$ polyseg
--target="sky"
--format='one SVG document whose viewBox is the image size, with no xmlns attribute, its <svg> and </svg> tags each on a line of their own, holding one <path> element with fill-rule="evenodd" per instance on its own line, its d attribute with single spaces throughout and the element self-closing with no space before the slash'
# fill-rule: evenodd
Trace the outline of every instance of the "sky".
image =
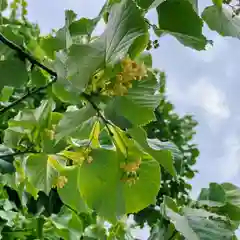
<svg viewBox="0 0 240 240">
<path fill-rule="evenodd" d="M 231 38 L 224 38 L 204 26 L 204 32 L 207 38 L 214 41 L 214 45 L 207 50 L 199 52 L 183 46 L 171 36 L 166 36 L 160 39 L 160 47 L 152 51 L 154 66 L 166 72 L 167 76 L 167 92 L 169 100 L 174 103 L 177 112 L 181 115 L 188 113 L 193 114 L 199 123 L 195 140 L 200 150 L 200 156 L 195 167 L 199 172 L 191 182 L 193 186 L 192 196 L 196 197 L 202 187 L 207 187 L 210 182 L 231 182 L 240 186 L 240 109 L 238 105 L 240 98 L 239 90 L 240 88 L 240 69 L 239 65 L 240 53 L 240 40 Z M 29 1 L 29 19 L 39 24 L 43 33 L 47 33 L 53 28 L 58 28 L 62 26 L 64 22 L 64 9 L 71 9 L 75 11 L 79 17 L 96 17 L 103 4 L 104 0 L 41 0 Z M 199 7 L 201 12 L 205 6 L 211 5 L 211 0 L 200 0 Z M 147 15 L 152 22 L 156 22 L 156 13 L 153 11 Z M 97 30 L 99 33 L 104 29 L 101 23 Z M 141 239 L 145 239 L 145 235 L 141 235 Z"/>
</svg>

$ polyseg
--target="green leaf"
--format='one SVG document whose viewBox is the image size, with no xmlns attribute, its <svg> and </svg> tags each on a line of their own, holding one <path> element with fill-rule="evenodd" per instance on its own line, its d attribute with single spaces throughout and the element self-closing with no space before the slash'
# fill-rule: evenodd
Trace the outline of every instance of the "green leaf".
<svg viewBox="0 0 240 240">
<path fill-rule="evenodd" d="M 97 45 L 95 42 L 89 45 L 75 45 L 75 44 L 70 47 L 68 57 L 65 67 L 67 72 L 66 75 L 68 82 L 78 89 L 80 92 L 85 90 L 86 87 L 91 77 L 95 72 L 98 69 L 102 66 L 104 59 L 104 53 L 102 47 L 102 46 Z"/>
<path fill-rule="evenodd" d="M 194 9 L 197 13 L 198 11 L 198 0 L 188 0 L 193 6 Z M 219 0 L 217 0 L 217 1 L 218 1 Z"/>
<path fill-rule="evenodd" d="M 165 239 L 165 228 L 161 226 L 159 225 L 161 224 L 153 224 L 155 225 L 151 228 L 151 232 L 149 237 L 148 240 L 154 240 Z"/>
<path fill-rule="evenodd" d="M 204 204 L 210 206 L 223 206 L 226 202 L 226 195 L 223 187 L 220 185 L 216 183 L 210 183 L 210 188 L 208 189 L 202 189 L 202 190 L 198 198 L 198 201 L 200 201 L 200 204 Z"/>
<path fill-rule="evenodd" d="M 176 176 L 176 172 L 173 163 L 172 155 L 170 151 L 168 150 L 163 149 L 159 148 L 158 149 L 150 148 L 152 147 L 148 144 L 146 132 L 141 128 L 133 128 L 135 129 L 130 129 L 129 132 L 131 136 L 141 147 L 144 151 L 145 151 L 153 158 L 161 164 L 171 175 Z"/>
<path fill-rule="evenodd" d="M 204 9 L 202 16 L 203 19 L 207 24 L 210 29 L 219 33 L 220 35 L 225 36 L 229 36 L 233 37 L 240 38 L 240 17 L 238 16 L 232 17 L 232 11 L 229 9 L 225 8 L 221 8 L 221 9 L 217 6 L 213 5 L 215 6 L 210 6 Z"/>
<path fill-rule="evenodd" d="M 239 206 L 240 208 L 240 188 L 230 183 L 225 183 L 221 184 L 221 185 L 225 192 L 226 196 L 226 201 L 236 206 Z"/>
<path fill-rule="evenodd" d="M 144 63 L 144 65 L 150 68 L 152 67 L 152 55 L 150 53 L 146 52 L 142 52 L 135 60 L 138 64 L 143 63 Z"/>
<path fill-rule="evenodd" d="M 21 87 L 24 83 L 28 81 L 28 75 L 25 64 L 24 62 L 16 58 L 17 59 L 9 59 L 2 61 L 0 61 L 0 71 L 1 75 L 0 88 L 1 89 L 5 86 Z"/>
<path fill-rule="evenodd" d="M 219 215 L 213 214 L 202 209 L 198 209 L 184 208 L 182 216 L 171 209 L 165 204 L 165 213 L 170 220 L 175 226 L 176 230 L 180 232 L 186 239 L 197 240 L 231 240 L 234 235 L 234 233 L 231 228 L 227 221 L 224 221 L 224 218 Z"/>
<path fill-rule="evenodd" d="M 150 204 L 154 203 L 160 184 L 160 170 L 157 162 L 153 161 L 142 161 L 139 171 L 139 178 L 135 184 L 130 185 L 126 182 L 122 180 L 122 170 L 120 167 L 120 160 L 118 154 L 114 151 L 102 149 L 97 150 L 93 150 L 91 154 L 93 160 L 90 164 L 85 161 L 82 166 L 80 172 L 80 192 L 90 208 L 95 209 L 99 215 L 112 222 L 114 222 L 123 215 L 129 213 L 137 212 Z"/>
<path fill-rule="evenodd" d="M 139 9 L 137 8 L 135 3 L 131 0 L 124 0 L 119 3 L 114 4 L 111 8 L 110 14 L 108 19 L 108 23 L 106 29 L 103 34 L 100 38 L 99 42 L 105 42 L 105 61 L 112 64 L 116 63 L 120 59 L 124 57 L 135 40 L 136 39 L 141 36 L 147 34 L 147 26 L 141 13 Z"/>
<path fill-rule="evenodd" d="M 56 137 L 57 141 L 58 141 L 65 137 L 70 136 L 80 129 L 82 125 L 85 121 L 86 121 L 92 117 L 96 114 L 95 110 L 93 109 L 91 105 L 87 105 L 87 106 L 75 111 L 70 112 L 66 112 L 61 120 L 57 126 L 56 131 Z"/>
<path fill-rule="evenodd" d="M 147 33 L 137 38 L 130 47 L 128 53 L 130 57 L 130 58 L 134 59 L 135 57 L 139 56 L 140 53 L 145 50 L 149 42 L 149 37 L 150 39 L 149 33 Z"/>
<path fill-rule="evenodd" d="M 8 1 L 6 0 L 0 0 L 0 12 L 4 11 L 8 6 Z"/>
<path fill-rule="evenodd" d="M 198 50 L 204 50 L 207 43 L 206 38 L 202 34 L 203 21 L 201 19 L 195 11 L 192 4 L 187 0 L 169 0 L 164 2 L 157 8 L 160 31 L 162 31 L 170 34 L 177 38 L 180 42 L 186 46 L 188 46 Z M 169 16 L 173 16 L 170 19 Z"/>
<path fill-rule="evenodd" d="M 44 86 L 47 82 L 47 78 L 44 75 L 40 69 L 36 68 L 34 68 L 31 72 L 31 80 L 34 85 L 38 87 Z"/>
<path fill-rule="evenodd" d="M 107 107 L 107 116 L 117 116 L 124 117 L 132 126 L 145 125 L 155 119 L 154 109 L 159 105 L 160 100 L 160 96 L 155 92 L 159 90 L 159 85 L 155 77 L 151 72 L 147 78 L 133 83 L 133 87 L 129 89 L 127 96 L 116 97 L 108 104 L 111 105 Z"/>
<path fill-rule="evenodd" d="M 58 38 L 50 35 L 45 37 L 44 37 L 40 39 L 40 45 L 41 47 L 44 51 L 47 56 L 53 59 L 55 58 L 55 53 L 60 50 L 63 49 L 64 49 L 64 42 L 63 42 Z"/>
<path fill-rule="evenodd" d="M 9 99 L 12 95 L 14 91 L 14 88 L 12 87 L 4 86 L 1 92 L 0 99 L 1 102 L 5 102 L 9 101 Z"/>
<path fill-rule="evenodd" d="M 153 8 L 157 7 L 158 6 L 165 1 L 167 0 L 138 0 L 136 1 L 138 5 L 138 6 L 142 8 L 147 10 Z"/>
<path fill-rule="evenodd" d="M 52 90 L 56 97 L 60 99 L 63 102 L 74 104 L 79 104 L 80 100 L 79 94 L 75 91 L 73 91 L 70 87 L 65 85 L 61 82 L 57 82 L 52 86 Z"/>
<path fill-rule="evenodd" d="M 100 224 L 93 224 L 89 226 L 85 229 L 83 240 L 96 240 L 94 239 L 101 240 L 110 240 L 107 237 L 106 229 Z"/>
<path fill-rule="evenodd" d="M 58 189 L 58 192 L 60 197 L 64 204 L 66 204 L 79 213 L 84 212 L 88 212 L 88 208 L 85 203 L 80 192 L 79 186 L 80 170 L 78 166 L 74 166 L 76 167 L 70 167 L 66 168 L 62 171 L 61 172 L 61 176 L 65 176 L 67 178 L 67 182 L 64 186 L 63 188 Z M 74 191 L 74 197 L 70 194 L 68 193 L 73 193 Z"/>
<path fill-rule="evenodd" d="M 15 167 L 13 165 L 14 158 L 12 154 L 11 156 L 12 152 L 13 154 L 12 150 L 3 145 L 0 145 L 0 172 L 4 174 L 7 173 L 11 173 L 15 172 Z M 7 156 L 8 155 L 10 156 Z"/>
<path fill-rule="evenodd" d="M 26 165 L 26 169 L 25 169 L 28 180 L 32 186 L 38 190 L 36 191 L 43 191 L 47 194 L 49 193 L 58 175 L 57 171 L 56 170 L 51 164 L 48 159 L 48 156 L 44 154 L 33 154 L 35 155 L 31 155 L 27 158 Z"/>
<path fill-rule="evenodd" d="M 65 207 L 63 207 L 58 215 L 55 215 L 55 214 L 51 216 L 51 220 L 56 229 L 56 233 L 62 238 L 68 240 L 76 240 L 81 238 L 83 231 L 83 223 L 81 219 L 77 214 L 70 210 Z"/>
<path fill-rule="evenodd" d="M 54 103 L 52 99 L 47 99 L 49 100 L 43 100 L 38 108 L 36 108 L 34 112 L 34 116 L 38 124 L 38 128 L 39 127 L 42 129 L 46 128 L 50 128 L 51 120 L 51 114 L 54 109 Z"/>
<path fill-rule="evenodd" d="M 81 18 L 80 20 L 74 21 L 70 24 L 69 29 L 71 36 L 82 35 L 86 35 L 91 36 L 92 33 L 98 21 L 98 18 L 92 19 L 85 18 Z"/>
<path fill-rule="evenodd" d="M 215 5 L 220 8 L 222 7 L 223 1 L 224 0 L 212 0 L 212 1 L 214 4 Z"/>
</svg>

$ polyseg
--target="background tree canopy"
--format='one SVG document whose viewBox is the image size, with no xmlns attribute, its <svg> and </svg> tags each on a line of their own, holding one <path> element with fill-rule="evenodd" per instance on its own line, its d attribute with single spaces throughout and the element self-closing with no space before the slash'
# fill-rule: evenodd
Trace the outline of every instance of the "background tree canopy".
<svg viewBox="0 0 240 240">
<path fill-rule="evenodd" d="M 202 190 L 197 200 L 190 199 L 189 193 L 193 187 L 187 182 L 194 177 L 196 171 L 193 167 L 197 160 L 199 151 L 193 140 L 197 123 L 190 114 L 180 117 L 174 110 L 173 106 L 166 97 L 166 73 L 152 67 L 152 58 L 149 50 L 159 47 L 158 39 L 167 34 L 174 36 L 183 46 L 199 50 L 205 50 L 208 44 L 214 44 L 202 34 L 203 23 L 221 35 L 239 38 L 239 3 L 228 1 L 216 0 L 199 14 L 197 0 L 108 0 L 94 19 L 79 17 L 71 10 L 65 11 L 65 25 L 48 35 L 42 35 L 39 26 L 28 21 L 27 16 L 27 2 L 23 0 L 15 0 L 10 3 L 5 0 L 0 0 L 1 21 L 0 28 L 0 132 L 0 168 L 1 172 L 0 195 L 0 230 L 2 239 L 109 239 L 135 239 L 131 229 L 147 226 L 151 229 L 149 239 L 179 240 L 183 239 L 196 240 L 236 240 L 235 230 L 239 228 L 240 214 L 240 188 L 230 183 L 211 183 L 208 188 Z M 152 24 L 146 15 L 150 9 L 155 9 L 158 15 L 158 25 Z M 104 32 L 99 36 L 92 35 L 101 18 L 106 24 Z M 127 219 L 130 215 L 134 217 L 134 224 L 128 224 Z M 156 40 L 150 41 L 150 32 Z"/>
</svg>

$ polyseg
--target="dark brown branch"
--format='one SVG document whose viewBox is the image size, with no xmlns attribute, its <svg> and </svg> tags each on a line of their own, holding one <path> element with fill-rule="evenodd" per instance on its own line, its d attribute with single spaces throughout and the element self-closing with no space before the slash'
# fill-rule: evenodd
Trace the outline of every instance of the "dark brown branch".
<svg viewBox="0 0 240 240">
<path fill-rule="evenodd" d="M 29 97 L 47 88 L 57 81 L 57 73 L 42 64 L 32 56 L 28 53 L 26 52 L 17 45 L 8 39 L 1 33 L 0 34 L 0 41 L 4 44 L 6 45 L 13 50 L 14 50 L 18 53 L 21 58 L 25 58 L 26 59 L 32 64 L 32 69 L 34 66 L 38 66 L 39 67 L 48 73 L 52 76 L 52 81 L 45 85 L 39 88 L 30 91 L 20 98 L 13 102 L 9 105 L 8 106 L 1 109 L 0 110 L 0 115 L 4 114 L 6 112 L 11 109 L 24 100 Z"/>
<path fill-rule="evenodd" d="M 6 45 L 13 50 L 14 50 L 19 53 L 20 56 L 24 58 L 29 59 L 27 60 L 33 64 L 31 65 L 35 65 L 41 68 L 47 72 L 51 75 L 56 78 L 57 77 L 57 73 L 50 69 L 44 65 L 42 64 L 32 56 L 28 53 L 23 50 L 17 45 L 8 39 L 1 33 L 0 34 L 0 41 Z"/>
<path fill-rule="evenodd" d="M 83 97 L 91 104 L 94 109 L 98 114 L 98 115 L 105 125 L 110 135 L 113 136 L 113 134 L 110 128 L 108 127 L 112 125 L 102 114 L 100 109 L 99 108 L 92 99 L 91 96 L 83 92 L 81 95 Z"/>
<path fill-rule="evenodd" d="M 30 97 L 35 94 L 41 92 L 39 91 L 44 90 L 56 82 L 57 78 L 55 76 L 52 81 L 47 84 L 43 86 L 28 92 L 29 93 L 27 93 L 20 98 L 13 102 L 9 105 L 1 109 L 0 110 L 0 116 L 6 112 L 13 108 L 27 98 Z"/>
</svg>

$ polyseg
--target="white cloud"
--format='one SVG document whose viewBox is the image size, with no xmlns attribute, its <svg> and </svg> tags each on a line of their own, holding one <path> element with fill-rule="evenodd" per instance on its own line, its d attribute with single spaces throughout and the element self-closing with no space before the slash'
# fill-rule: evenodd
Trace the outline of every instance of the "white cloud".
<svg viewBox="0 0 240 240">
<path fill-rule="evenodd" d="M 223 155 L 221 158 L 217 159 L 218 165 L 217 163 L 216 169 L 221 179 L 222 182 L 229 181 L 234 178 L 237 177 L 240 171 L 240 157 L 239 159 L 240 153 L 240 140 L 239 136 L 236 135 L 238 134 L 234 134 L 229 136 L 224 140 L 224 148 L 225 150 Z"/>
<path fill-rule="evenodd" d="M 219 120 L 228 119 L 230 116 L 230 112 L 229 108 L 227 104 L 226 97 L 223 91 L 222 91 L 215 86 L 206 78 L 201 78 L 194 84 L 186 88 L 181 88 L 179 84 L 171 81 L 168 82 L 168 91 L 170 98 L 176 101 L 179 101 L 187 107 L 199 107 L 204 110 L 205 114 L 208 118 L 214 118 L 214 120 Z"/>
<path fill-rule="evenodd" d="M 229 45 L 227 44 L 229 43 L 227 39 L 220 36 L 216 34 L 215 36 L 210 39 L 213 41 L 213 46 L 209 44 L 207 46 L 206 51 L 192 51 L 194 57 L 204 62 L 209 63 L 213 62 L 213 61 L 221 55 L 223 51 L 226 51 L 226 49 Z"/>
</svg>

